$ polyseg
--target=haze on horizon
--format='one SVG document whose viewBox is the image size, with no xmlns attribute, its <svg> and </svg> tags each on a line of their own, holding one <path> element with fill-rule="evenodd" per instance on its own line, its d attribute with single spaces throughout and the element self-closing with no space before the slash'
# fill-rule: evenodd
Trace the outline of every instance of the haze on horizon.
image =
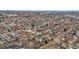
<svg viewBox="0 0 79 59">
<path fill-rule="evenodd" d="M 0 10 L 79 10 L 79 0 L 0 0 Z"/>
</svg>

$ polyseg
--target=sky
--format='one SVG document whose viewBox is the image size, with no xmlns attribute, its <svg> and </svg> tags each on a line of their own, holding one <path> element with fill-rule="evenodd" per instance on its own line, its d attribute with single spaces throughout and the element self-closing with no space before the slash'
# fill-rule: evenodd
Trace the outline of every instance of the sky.
<svg viewBox="0 0 79 59">
<path fill-rule="evenodd" d="M 79 10 L 79 0 L 0 0 L 0 10 Z"/>
</svg>

